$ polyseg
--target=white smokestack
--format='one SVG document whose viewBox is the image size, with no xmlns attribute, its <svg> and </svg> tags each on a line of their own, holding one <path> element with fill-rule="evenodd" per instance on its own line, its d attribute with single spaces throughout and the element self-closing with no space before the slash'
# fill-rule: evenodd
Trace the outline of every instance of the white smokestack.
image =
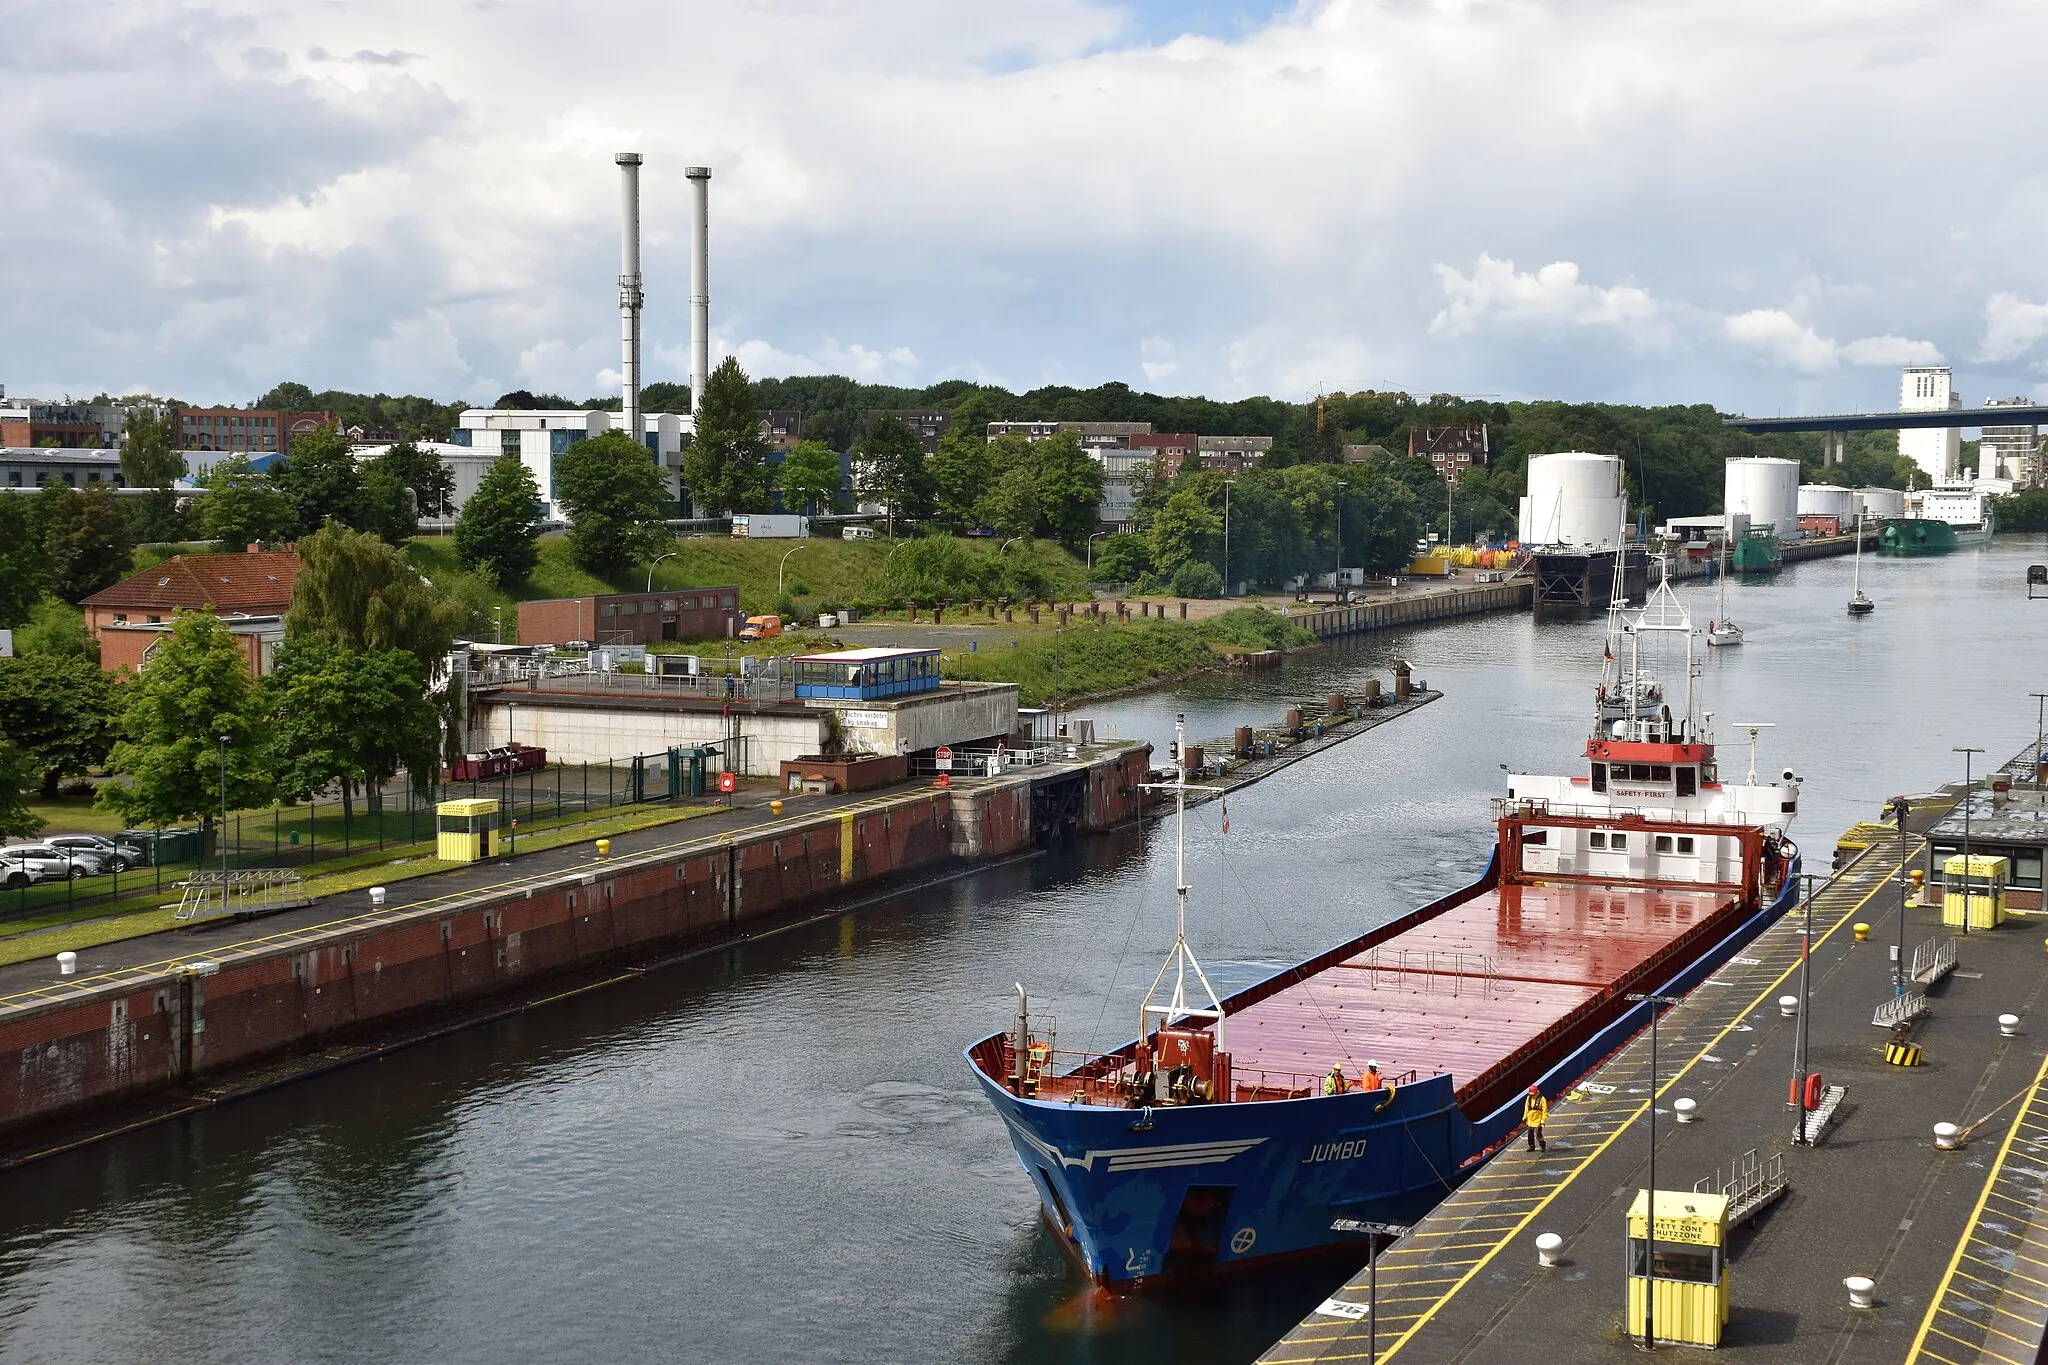
<svg viewBox="0 0 2048 1365">
<path fill-rule="evenodd" d="M 644 439 L 641 412 L 641 314 L 644 299 L 640 255 L 639 172 L 643 160 L 637 152 L 621 152 L 614 157 L 622 172 L 622 257 L 619 292 L 622 332 L 622 429 L 637 442 Z"/>
<path fill-rule="evenodd" d="M 684 171 L 693 189 L 693 247 L 691 287 L 691 409 L 693 416 L 701 411 L 704 390 L 708 375 L 709 344 L 708 333 L 709 298 L 708 289 L 708 185 L 712 170 L 707 167 L 689 167 Z"/>
</svg>

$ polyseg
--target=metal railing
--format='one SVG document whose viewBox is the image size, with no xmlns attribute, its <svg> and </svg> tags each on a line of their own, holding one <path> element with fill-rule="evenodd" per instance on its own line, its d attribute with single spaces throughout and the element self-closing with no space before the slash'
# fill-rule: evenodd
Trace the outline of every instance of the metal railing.
<svg viewBox="0 0 2048 1365">
<path fill-rule="evenodd" d="M 1378 989 L 1382 973 L 1392 976 L 1401 984 L 1411 984 L 1420 978 L 1427 992 L 1432 982 L 1448 983 L 1451 995 L 1461 995 L 1469 982 L 1483 994 L 1498 984 L 1500 975 L 1496 960 L 1490 956 L 1456 950 L 1402 948 L 1392 950 L 1373 948 L 1361 958 L 1343 965 L 1367 972 L 1367 988 Z"/>
<path fill-rule="evenodd" d="M 1134 1059 L 1117 1055 L 1055 1049 L 1048 1051 L 1036 1094 L 1037 1099 L 1113 1107 L 1130 1107 L 1147 1102 L 1136 1091 L 1137 1082 Z M 1302 1098 L 1321 1094 L 1325 1076 L 1267 1068 L 1232 1069 L 1230 1102 L 1243 1103 Z M 1412 1069 L 1381 1077 L 1385 1086 L 1391 1089 L 1417 1082 L 1420 1071 Z M 1357 1091 L 1364 1064 L 1360 1062 L 1356 1073 L 1347 1073 L 1348 1090 Z"/>
<path fill-rule="evenodd" d="M 174 920 L 183 921 L 230 916 L 264 914 L 309 904 L 311 899 L 303 893 L 303 878 L 289 869 L 256 869 L 252 870 L 195 872 L 182 883 L 183 893 L 174 913 Z"/>
<path fill-rule="evenodd" d="M 1956 939 L 1937 936 L 1917 946 L 1912 957 L 1910 979 L 1922 987 L 1929 987 L 1956 968 Z"/>
<path fill-rule="evenodd" d="M 1761 1159 L 1756 1148 L 1745 1152 L 1732 1163 L 1728 1176 L 1723 1178 L 1718 1166 L 1713 1176 L 1696 1182 L 1693 1188 L 1697 1193 L 1721 1195 L 1729 1200 L 1728 1223 L 1731 1227 L 1745 1222 L 1789 1190 L 1782 1153 L 1775 1153 L 1767 1160 Z"/>
<path fill-rule="evenodd" d="M 1871 1024 L 1876 1027 L 1893 1028 L 1909 1023 L 1925 1014 L 1928 1009 L 1927 998 L 1922 991 L 1908 990 L 1903 993 L 1881 1003 L 1874 1012 Z"/>
<path fill-rule="evenodd" d="M 937 759 L 921 755 L 910 761 L 911 776 L 933 776 L 943 772 L 957 780 L 992 777 L 1014 769 L 1044 766 L 1064 757 L 1064 747 L 1049 744 L 1022 748 L 957 749 L 943 768 Z"/>
</svg>

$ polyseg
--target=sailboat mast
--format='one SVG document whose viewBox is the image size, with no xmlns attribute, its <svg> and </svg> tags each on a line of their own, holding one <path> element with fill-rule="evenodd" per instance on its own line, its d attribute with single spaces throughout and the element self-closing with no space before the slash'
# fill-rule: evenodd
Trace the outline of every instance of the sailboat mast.
<svg viewBox="0 0 2048 1365">
<path fill-rule="evenodd" d="M 1184 713 L 1176 717 L 1175 761 L 1176 765 L 1176 883 L 1177 905 L 1176 976 L 1173 1004 L 1177 1011 L 1185 1007 L 1186 931 L 1186 907 L 1189 888 L 1187 883 L 1185 857 L 1185 819 L 1187 772 Z"/>
</svg>

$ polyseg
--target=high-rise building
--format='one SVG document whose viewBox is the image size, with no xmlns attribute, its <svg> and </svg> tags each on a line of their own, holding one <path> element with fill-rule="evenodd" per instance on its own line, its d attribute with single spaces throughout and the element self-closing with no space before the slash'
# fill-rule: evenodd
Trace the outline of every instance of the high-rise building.
<svg viewBox="0 0 2048 1365">
<path fill-rule="evenodd" d="M 1955 428 L 1924 428 L 1899 431 L 1899 452 L 1914 461 L 1932 483 L 1949 483 L 1960 477 L 1961 432 Z M 1952 371 L 1948 366 L 1933 367 L 1906 367 L 1902 374 L 1899 407 L 1900 411 L 1937 411 L 1962 408 L 1961 396 L 1954 391 Z"/>
<path fill-rule="evenodd" d="M 2028 486 L 2036 477 L 2035 467 L 2039 445 L 2039 427 L 2029 426 L 1987 427 L 1981 428 L 1977 479 L 1979 483 L 2002 481 L 2011 486 Z M 2024 397 L 1986 398 L 1984 407 L 2015 406 L 2031 406 L 2034 400 Z"/>
</svg>

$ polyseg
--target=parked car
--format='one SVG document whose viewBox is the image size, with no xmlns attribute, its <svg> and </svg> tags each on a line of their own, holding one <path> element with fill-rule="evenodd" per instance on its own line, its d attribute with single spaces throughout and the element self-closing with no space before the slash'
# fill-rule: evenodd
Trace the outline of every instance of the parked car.
<svg viewBox="0 0 2048 1365">
<path fill-rule="evenodd" d="M 105 836 L 86 834 L 47 836 L 42 842 L 46 846 L 91 854 L 100 858 L 106 871 L 118 873 L 143 864 L 145 859 L 142 849 Z"/>
<path fill-rule="evenodd" d="M 102 860 L 92 854 L 74 850 L 54 848 L 48 845 L 16 845 L 3 850 L 5 857 L 37 867 L 45 879 L 63 880 L 67 878 L 97 875 L 103 870 Z"/>
<path fill-rule="evenodd" d="M 7 851 L 0 851 L 0 885 L 8 889 L 15 889 L 39 883 L 45 879 L 40 864 L 10 857 Z"/>
</svg>

